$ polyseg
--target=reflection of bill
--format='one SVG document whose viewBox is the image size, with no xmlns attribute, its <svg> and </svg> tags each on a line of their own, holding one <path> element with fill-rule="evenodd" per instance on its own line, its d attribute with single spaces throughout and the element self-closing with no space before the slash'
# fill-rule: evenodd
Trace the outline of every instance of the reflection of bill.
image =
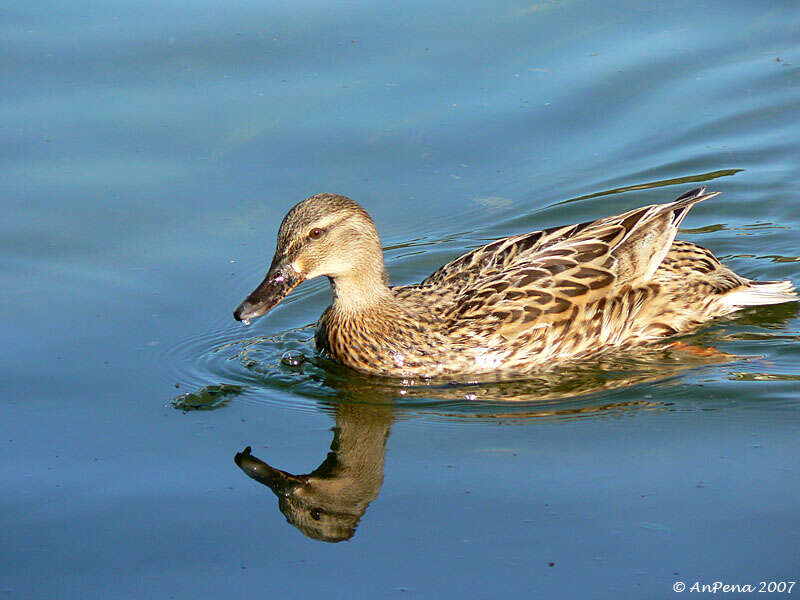
<svg viewBox="0 0 800 600">
<path fill-rule="evenodd" d="M 378 496 L 382 485 L 386 442 L 393 418 L 392 408 L 388 405 L 341 404 L 337 407 L 335 432 L 330 452 L 320 466 L 308 475 L 294 475 L 274 468 L 252 455 L 249 446 L 235 457 L 235 462 L 247 475 L 270 488 L 278 498 L 279 508 L 289 522 L 309 538 L 329 542 L 337 542 L 351 538 L 361 517 L 369 504 Z"/>
<path fill-rule="evenodd" d="M 386 444 L 395 411 L 403 411 L 402 407 L 390 404 L 370 404 L 341 402 L 336 406 L 336 426 L 330 452 L 318 468 L 308 474 L 296 475 L 276 468 L 252 455 L 250 446 L 235 455 L 235 462 L 249 477 L 270 488 L 278 498 L 278 506 L 288 522 L 309 538 L 329 542 L 337 542 L 349 539 L 353 536 L 360 519 L 371 502 L 378 496 L 383 482 Z M 658 402 L 641 402 L 600 403 L 586 406 L 557 409 L 522 410 L 510 413 L 502 411 L 492 414 L 452 413 L 446 416 L 454 418 L 510 419 L 526 419 L 557 416 L 566 418 L 593 413 L 658 406 Z M 438 411 L 423 410 L 415 412 L 432 414 Z"/>
</svg>

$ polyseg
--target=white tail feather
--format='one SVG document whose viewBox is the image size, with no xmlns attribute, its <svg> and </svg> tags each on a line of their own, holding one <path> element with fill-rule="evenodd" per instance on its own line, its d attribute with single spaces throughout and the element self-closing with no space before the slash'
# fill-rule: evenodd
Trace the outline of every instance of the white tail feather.
<svg viewBox="0 0 800 600">
<path fill-rule="evenodd" d="M 780 281 L 776 282 L 750 282 L 748 285 L 737 288 L 723 295 L 722 299 L 724 303 L 732 307 L 740 307 L 761 305 L 778 304 L 786 302 L 797 301 L 798 299 L 797 293 L 791 281 Z"/>
</svg>

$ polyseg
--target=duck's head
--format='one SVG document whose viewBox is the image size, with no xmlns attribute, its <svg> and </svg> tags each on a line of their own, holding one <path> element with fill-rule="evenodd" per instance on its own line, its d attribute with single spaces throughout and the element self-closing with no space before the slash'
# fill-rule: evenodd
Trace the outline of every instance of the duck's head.
<svg viewBox="0 0 800 600">
<path fill-rule="evenodd" d="M 331 279 L 338 299 L 353 306 L 367 302 L 386 286 L 381 243 L 372 219 L 360 205 L 345 196 L 325 193 L 313 196 L 295 205 L 284 218 L 279 228 L 276 252 L 264 281 L 234 310 L 234 318 L 239 321 L 252 319 L 263 315 L 273 308 L 293 289 L 304 280 L 324 275 Z"/>
</svg>

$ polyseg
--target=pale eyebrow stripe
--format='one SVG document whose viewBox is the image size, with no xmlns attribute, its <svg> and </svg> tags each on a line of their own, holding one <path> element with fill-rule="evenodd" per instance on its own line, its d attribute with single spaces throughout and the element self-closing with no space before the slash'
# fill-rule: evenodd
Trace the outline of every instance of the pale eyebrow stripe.
<svg viewBox="0 0 800 600">
<path fill-rule="evenodd" d="M 337 225 L 350 217 L 345 216 L 329 222 L 324 222 L 324 224 L 316 224 L 316 227 L 319 227 L 324 229 L 328 229 L 333 226 Z"/>
<path fill-rule="evenodd" d="M 289 256 L 297 251 L 301 245 L 301 242 L 293 241 L 287 247 L 284 253 L 284 256 Z M 340 218 L 329 222 L 321 226 L 319 224 L 315 224 L 315 227 L 319 227 L 327 230 L 328 229 L 346 220 L 349 217 L 340 217 Z"/>
</svg>

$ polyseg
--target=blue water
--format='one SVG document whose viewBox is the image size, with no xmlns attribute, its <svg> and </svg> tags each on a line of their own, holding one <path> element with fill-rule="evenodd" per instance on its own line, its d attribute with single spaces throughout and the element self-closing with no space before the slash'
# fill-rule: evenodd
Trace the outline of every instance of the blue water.
<svg viewBox="0 0 800 600">
<path fill-rule="evenodd" d="M 327 3 L 79 2 L 55 5 L 35 0 L 2 10 L 0 124 L 0 313 L 3 317 L 0 351 L 0 596 L 11 598 L 260 598 L 266 595 L 348 598 L 671 598 L 674 582 L 741 584 L 797 580 L 800 561 L 800 321 L 796 304 L 751 309 L 711 325 L 684 341 L 732 355 L 724 360 L 683 355 L 590 366 L 528 381 L 462 386 L 412 386 L 364 378 L 314 356 L 310 326 L 331 300 L 327 281 L 306 282 L 267 317 L 244 329 L 230 312 L 263 277 L 286 209 L 321 190 L 347 194 L 367 207 L 381 234 L 393 283 L 413 283 L 468 249 L 495 237 L 594 218 L 672 198 L 699 184 L 724 194 L 691 210 L 681 237 L 708 247 L 744 277 L 800 282 L 800 37 L 800 7 L 791 2 L 607 2 Z M 257 458 L 292 474 L 310 474 L 307 504 L 282 502 L 233 463 L 247 445 Z M 335 435 L 337 451 L 324 463 Z"/>
</svg>

